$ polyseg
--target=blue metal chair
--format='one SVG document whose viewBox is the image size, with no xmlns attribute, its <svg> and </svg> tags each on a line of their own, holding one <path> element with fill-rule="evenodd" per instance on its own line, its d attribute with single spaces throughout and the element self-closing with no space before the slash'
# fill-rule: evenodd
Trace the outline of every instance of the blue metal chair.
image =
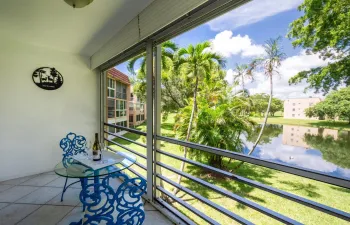
<svg viewBox="0 0 350 225">
<path fill-rule="evenodd" d="M 75 135 L 77 134 L 71 132 L 67 134 L 65 138 L 63 138 L 60 142 L 60 146 L 63 150 L 63 155 L 62 162 L 65 167 L 68 167 L 68 165 L 74 163 L 72 156 L 83 153 L 87 154 L 85 150 L 86 148 L 86 139 L 85 137 L 80 135 Z M 65 183 L 63 189 L 61 197 L 61 202 L 63 201 L 63 197 L 68 187 L 76 183 L 80 182 L 79 180 L 70 184 L 67 186 L 68 177 L 66 177 Z"/>
<path fill-rule="evenodd" d="M 84 217 L 78 222 L 73 222 L 69 225 L 85 225 L 100 224 L 102 223 L 108 225 L 142 225 L 145 218 L 145 214 L 142 200 L 142 196 L 146 191 L 146 181 L 141 178 L 134 178 L 130 179 L 127 175 L 120 173 L 116 173 L 104 178 L 101 183 L 95 184 L 97 183 L 86 185 L 80 194 L 80 199 L 86 207 Z M 108 183 L 108 177 L 117 178 L 122 178 L 123 182 L 116 191 Z"/>
</svg>

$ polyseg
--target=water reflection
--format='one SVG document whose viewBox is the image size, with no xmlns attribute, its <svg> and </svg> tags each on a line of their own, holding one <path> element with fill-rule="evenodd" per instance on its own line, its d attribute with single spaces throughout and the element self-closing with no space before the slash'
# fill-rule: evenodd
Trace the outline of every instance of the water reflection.
<svg viewBox="0 0 350 225">
<path fill-rule="evenodd" d="M 309 127 L 285 125 L 266 125 L 261 141 L 252 155 L 263 159 L 267 159 L 299 166 L 324 172 L 337 176 L 350 178 L 350 131 L 341 131 L 329 129 Z M 257 127 L 255 132 L 251 135 L 245 141 L 246 144 L 245 153 L 249 152 L 261 128 Z"/>
<path fill-rule="evenodd" d="M 283 125 L 283 144 L 288 145 L 299 147 L 309 148 L 310 146 L 305 139 L 305 135 L 319 136 L 322 138 L 320 139 L 325 138 L 329 136 L 333 137 L 333 139 L 337 139 L 338 135 L 338 130 L 325 129 L 321 128 L 309 127 L 299 126 Z"/>
</svg>

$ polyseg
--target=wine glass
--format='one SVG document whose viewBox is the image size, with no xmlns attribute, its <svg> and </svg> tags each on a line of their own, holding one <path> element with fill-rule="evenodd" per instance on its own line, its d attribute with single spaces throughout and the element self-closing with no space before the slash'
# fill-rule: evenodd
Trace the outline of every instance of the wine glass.
<svg viewBox="0 0 350 225">
<path fill-rule="evenodd" d="M 88 159 L 92 159 L 91 152 L 92 147 L 92 143 L 90 140 L 86 145 L 86 150 L 88 157 Z"/>
<path fill-rule="evenodd" d="M 104 164 L 107 160 L 104 160 L 104 151 L 108 150 L 107 149 L 107 144 L 106 146 L 105 142 L 102 141 L 100 144 L 101 148 L 101 159 Z"/>
</svg>

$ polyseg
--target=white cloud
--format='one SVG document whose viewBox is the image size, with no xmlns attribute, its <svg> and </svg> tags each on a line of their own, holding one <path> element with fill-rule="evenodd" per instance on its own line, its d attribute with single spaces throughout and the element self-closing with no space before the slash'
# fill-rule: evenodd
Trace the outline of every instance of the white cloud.
<svg viewBox="0 0 350 225">
<path fill-rule="evenodd" d="M 302 82 L 296 85 L 289 85 L 288 80 L 299 72 L 320 66 L 325 66 L 329 62 L 320 59 L 318 55 L 306 55 L 305 51 L 301 51 L 298 55 L 289 57 L 282 62 L 280 68 L 279 67 L 280 76 L 276 75 L 273 79 L 274 89 L 273 87 L 274 96 L 283 99 L 298 97 L 309 97 L 307 96 L 321 97 L 321 94 L 314 94 L 312 90 L 304 94 L 304 90 L 307 85 L 307 82 Z M 263 73 L 256 73 L 254 83 L 246 85 L 251 94 L 260 93 L 269 93 L 270 87 L 269 80 L 265 78 Z"/>
<path fill-rule="evenodd" d="M 264 54 L 264 50 L 263 46 L 253 44 L 252 39 L 250 39 L 248 35 L 242 36 L 240 34 L 234 37 L 232 31 L 224 30 L 226 31 L 221 32 L 216 35 L 214 39 L 211 40 L 212 44 L 212 50 L 215 52 L 219 53 L 223 56 L 225 57 L 229 57 L 233 55 L 240 55 L 243 57 L 253 57 L 257 56 L 262 55 Z"/>
<path fill-rule="evenodd" d="M 297 8 L 304 0 L 254 0 L 238 8 L 215 19 L 207 23 L 213 31 L 221 31 L 229 29 L 230 30 L 246 25 L 255 23 L 262 20 L 267 17 L 275 15 L 282 12 Z"/>
<path fill-rule="evenodd" d="M 228 83 L 232 85 L 234 81 L 234 71 L 231 69 L 230 69 L 226 71 L 226 74 L 225 79 Z"/>
</svg>

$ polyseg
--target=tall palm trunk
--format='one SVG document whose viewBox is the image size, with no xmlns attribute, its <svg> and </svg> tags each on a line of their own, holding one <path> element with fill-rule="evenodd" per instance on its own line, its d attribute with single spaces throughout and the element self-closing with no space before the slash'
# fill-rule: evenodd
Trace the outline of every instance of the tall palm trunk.
<svg viewBox="0 0 350 225">
<path fill-rule="evenodd" d="M 269 76 L 270 80 L 270 95 L 268 104 L 267 109 L 265 115 L 264 122 L 262 126 L 256 141 L 254 144 L 252 148 L 248 153 L 248 155 L 251 155 L 253 153 L 261 138 L 265 127 L 267 122 L 268 116 L 269 113 L 272 100 L 273 92 L 273 84 L 272 75 Z M 234 169 L 238 169 L 244 163 L 243 161 Z"/>
<path fill-rule="evenodd" d="M 242 73 L 242 86 L 243 96 L 245 92 L 244 81 L 244 75 Z"/>
<path fill-rule="evenodd" d="M 193 123 L 194 116 L 197 106 L 197 101 L 196 101 L 198 85 L 198 78 L 196 75 L 196 79 L 194 93 L 193 99 L 194 97 L 192 110 L 189 123 L 186 137 L 186 141 L 189 141 L 191 134 L 192 127 Z M 183 160 L 180 167 L 180 171 L 183 172 L 185 166 L 185 162 Z M 187 147 L 184 147 L 184 153 L 183 157 L 186 158 L 187 156 Z M 181 182 L 182 176 L 180 175 L 178 175 L 177 183 L 180 184 Z M 179 189 L 175 187 L 173 194 L 175 195 L 178 193 Z"/>
</svg>

